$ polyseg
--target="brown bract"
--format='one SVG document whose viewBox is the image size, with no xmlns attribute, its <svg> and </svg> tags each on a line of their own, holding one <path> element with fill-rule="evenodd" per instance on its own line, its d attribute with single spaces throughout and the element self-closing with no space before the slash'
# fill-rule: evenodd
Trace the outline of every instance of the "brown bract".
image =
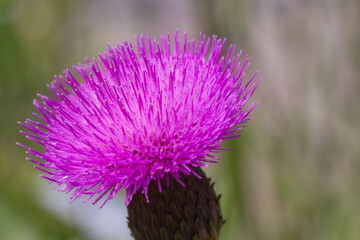
<svg viewBox="0 0 360 240">
<path fill-rule="evenodd" d="M 159 192 L 157 182 L 153 181 L 149 184 L 149 192 L 148 190 L 149 204 L 139 190 L 134 196 L 128 207 L 128 224 L 133 236 L 136 240 L 200 240 L 216 240 L 221 227 L 224 223 L 219 203 L 220 194 L 218 197 L 213 190 L 214 183 L 210 184 L 210 180 L 200 168 L 194 168 L 197 174 L 201 176 L 201 180 L 192 174 L 188 175 L 182 175 L 181 180 L 187 187 L 183 187 L 177 180 L 170 176 L 168 188 L 165 178 L 161 180 L 161 184 L 162 192 Z"/>
</svg>

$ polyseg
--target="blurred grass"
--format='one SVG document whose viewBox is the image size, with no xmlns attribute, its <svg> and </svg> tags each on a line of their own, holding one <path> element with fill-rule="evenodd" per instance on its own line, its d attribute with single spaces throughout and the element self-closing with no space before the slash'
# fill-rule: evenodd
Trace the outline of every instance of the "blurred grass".
<svg viewBox="0 0 360 240">
<path fill-rule="evenodd" d="M 228 144 L 233 150 L 225 154 L 219 166 L 213 166 L 218 191 L 226 195 L 222 200 L 225 217 L 228 221 L 221 235 L 222 239 L 258 239 L 275 240 L 300 239 L 360 239 L 360 207 L 358 203 L 360 199 L 359 165 L 360 155 L 359 147 L 360 137 L 360 109 L 358 105 L 360 101 L 359 41 L 360 33 L 356 23 L 359 22 L 359 3 L 355 1 L 327 1 L 309 2 L 272 0 L 242 1 L 226 0 L 221 2 L 211 1 L 213 6 L 206 6 L 204 0 L 205 22 L 216 23 L 207 27 L 209 31 L 226 37 L 249 54 L 252 65 L 259 69 L 264 79 L 256 93 L 255 100 L 261 103 L 254 113 L 256 119 L 249 123 L 240 140 Z"/>
<path fill-rule="evenodd" d="M 20 127 L 15 123 L 20 120 L 24 121 L 25 116 L 31 117 L 32 107 L 32 100 L 37 92 L 44 90 L 48 81 L 59 62 L 59 58 L 53 56 L 61 56 L 61 51 L 53 46 L 56 41 L 51 34 L 52 29 L 44 30 L 42 25 L 38 27 L 36 21 L 41 21 L 44 14 L 48 14 L 47 10 L 53 11 L 52 19 L 46 19 L 50 21 L 60 20 L 62 9 L 56 6 L 46 9 L 49 5 L 32 6 L 30 2 L 20 1 L 0 1 L 0 107 L 1 111 L 0 126 L 0 239 L 18 240 L 59 239 L 82 239 L 80 232 L 75 227 L 63 222 L 57 217 L 48 212 L 36 201 L 32 191 L 33 167 L 29 162 L 24 161 L 25 155 L 15 144 L 19 137 L 18 132 Z M 60 24 L 52 23 L 58 27 Z"/>
<path fill-rule="evenodd" d="M 175 22 L 184 26 L 184 20 L 191 15 L 195 20 L 186 30 L 193 32 L 203 31 L 209 35 L 214 34 L 225 37 L 249 54 L 252 62 L 249 72 L 259 69 L 264 79 L 253 99 L 261 103 L 253 113 L 256 118 L 250 122 L 239 140 L 225 143 L 225 147 L 233 150 L 223 153 L 220 163 L 211 167 L 208 174 L 215 179 L 217 192 L 222 194 L 223 212 L 227 222 L 222 230 L 221 239 L 270 240 L 360 240 L 360 152 L 359 148 L 360 136 L 360 78 L 360 32 L 358 28 L 360 5 L 357 0 L 308 2 L 274 0 L 238 1 L 234 0 L 214 1 L 199 0 L 195 2 L 185 1 L 188 10 L 173 15 L 171 11 L 159 12 L 163 2 L 154 3 L 152 11 L 143 9 L 139 12 L 147 11 L 147 27 L 153 25 L 147 32 L 155 33 L 164 28 L 171 32 L 178 26 L 169 24 L 167 17 L 180 16 Z M 117 39 L 117 30 L 109 27 L 109 19 L 120 25 L 124 19 L 133 32 L 142 33 L 144 30 L 136 15 L 109 15 L 102 9 L 91 10 L 92 4 L 98 8 L 114 3 L 108 0 L 102 4 L 66 1 L 22 0 L 1 0 L 0 5 L 0 232 L 0 239 L 84 239 L 82 233 L 74 226 L 49 213 L 39 204 L 34 195 L 32 180 L 37 174 L 25 159 L 24 150 L 14 145 L 21 138 L 16 122 L 25 120 L 33 111 L 32 100 L 38 92 L 47 93 L 46 84 L 64 69 L 79 61 L 77 54 L 92 53 L 102 49 L 108 41 L 121 41 L 126 38 Z M 123 8 L 130 11 L 142 5 L 142 0 L 135 3 L 123 0 Z M 101 41 L 101 47 L 88 49 L 83 46 L 93 46 L 95 41 Z M 122 25 L 125 30 L 119 32 L 131 31 Z"/>
</svg>

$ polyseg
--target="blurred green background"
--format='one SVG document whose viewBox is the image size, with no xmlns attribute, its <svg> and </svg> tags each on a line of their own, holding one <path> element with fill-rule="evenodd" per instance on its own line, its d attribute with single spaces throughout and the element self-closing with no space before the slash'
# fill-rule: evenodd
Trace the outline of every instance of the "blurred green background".
<svg viewBox="0 0 360 240">
<path fill-rule="evenodd" d="M 148 32 L 152 35 L 186 30 L 191 37 L 197 38 L 200 31 L 209 35 L 215 34 L 224 37 L 251 56 L 251 72 L 259 69 L 264 78 L 253 99 L 260 104 L 253 113 L 255 119 L 248 124 L 239 140 L 227 142 L 232 151 L 223 153 L 221 162 L 210 167 L 207 172 L 216 182 L 216 191 L 222 194 L 221 204 L 227 222 L 222 230 L 221 240 L 356 240 L 360 239 L 360 59 L 360 3 L 356 0 L 321 0 L 317 1 L 283 0 L 194 0 L 124 0 L 88 1 L 52 0 L 0 0 L 0 239 L 13 240 L 68 239 L 130 239 L 126 224 L 126 209 L 124 205 L 124 193 L 100 210 L 98 206 L 79 203 L 69 204 L 69 196 L 55 191 L 43 180 L 37 177 L 39 173 L 25 158 L 24 150 L 15 145 L 16 140 L 27 143 L 18 132 L 21 128 L 15 123 L 29 118 L 34 110 L 32 102 L 38 92 L 48 94 L 46 84 L 52 81 L 54 74 L 60 74 L 72 65 L 105 50 L 108 42 L 113 45 L 124 40 L 133 41 L 134 35 Z"/>
</svg>

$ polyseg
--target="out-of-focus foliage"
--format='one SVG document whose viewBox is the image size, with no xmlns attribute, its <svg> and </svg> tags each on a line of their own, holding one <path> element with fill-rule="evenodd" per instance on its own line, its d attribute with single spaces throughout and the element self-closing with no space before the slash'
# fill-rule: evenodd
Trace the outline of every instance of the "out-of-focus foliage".
<svg viewBox="0 0 360 240">
<path fill-rule="evenodd" d="M 241 239 L 360 239 L 360 208 L 358 203 L 360 199 L 360 147 L 360 107 L 360 68 L 360 31 L 358 27 L 360 6 L 358 1 L 286 1 L 278 0 L 234 1 L 228 0 L 214 3 L 216 7 L 209 18 L 215 16 L 217 25 L 215 29 L 227 36 L 239 46 L 247 50 L 255 67 L 260 69 L 265 78 L 256 94 L 260 103 L 254 114 L 256 118 L 244 132 L 243 138 L 231 144 L 238 146 L 238 152 L 227 153 L 232 160 L 225 159 L 222 163 L 224 172 L 216 176 L 220 182 L 219 191 L 230 187 L 223 200 L 224 210 L 229 223 L 223 230 L 223 239 L 232 239 L 237 235 Z M 222 180 L 223 175 L 228 179 L 233 178 L 231 182 Z M 237 203 L 233 196 L 238 196 Z"/>
<path fill-rule="evenodd" d="M 31 181 L 35 175 L 29 162 L 24 161 L 25 155 L 15 144 L 17 140 L 19 128 L 16 122 L 30 116 L 32 111 L 32 100 L 38 91 L 44 91 L 46 84 L 52 75 L 51 71 L 58 71 L 57 66 L 61 61 L 62 52 L 58 50 L 56 35 L 61 34 L 62 22 L 65 5 L 52 3 L 36 5 L 22 1 L 0 1 L 0 8 L 0 139 L 0 239 L 18 240 L 59 239 L 81 239 L 81 236 L 76 228 L 60 220 L 55 216 L 45 211 L 35 199 Z"/>
<path fill-rule="evenodd" d="M 227 222 L 222 230 L 221 239 L 268 240 L 286 240 L 290 239 L 309 240 L 360 240 L 360 147 L 360 107 L 360 31 L 358 27 L 360 20 L 360 3 L 356 0 L 311 1 L 261 0 L 200 0 L 196 1 L 154 0 L 59 1 L 53 0 L 0 0 L 0 239 L 95 239 L 72 223 L 49 211 L 40 203 L 34 181 L 38 174 L 25 159 L 24 150 L 14 145 L 17 140 L 26 141 L 18 134 L 19 126 L 15 123 L 30 117 L 33 110 L 32 100 L 38 92 L 48 94 L 46 86 L 56 74 L 76 63 L 86 56 L 91 57 L 104 50 L 108 41 L 112 45 L 119 41 L 128 40 L 133 41 L 133 35 L 149 32 L 152 36 L 179 28 L 180 32 L 186 29 L 193 38 L 201 31 L 209 35 L 216 34 L 223 36 L 250 55 L 251 65 L 249 72 L 259 69 L 264 78 L 254 97 L 260 104 L 253 113 L 256 118 L 248 124 L 239 140 L 225 143 L 232 150 L 223 154 L 220 163 L 211 166 L 207 173 L 216 181 L 217 192 L 222 194 L 223 212 Z M 120 236 L 116 239 L 126 239 L 130 236 Z"/>
</svg>

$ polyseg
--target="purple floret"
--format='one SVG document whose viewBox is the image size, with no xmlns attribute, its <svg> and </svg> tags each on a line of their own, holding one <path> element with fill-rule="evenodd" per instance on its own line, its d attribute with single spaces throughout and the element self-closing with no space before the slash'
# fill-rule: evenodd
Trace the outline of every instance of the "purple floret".
<svg viewBox="0 0 360 240">
<path fill-rule="evenodd" d="M 105 197 L 104 204 L 122 188 L 127 189 L 126 204 L 129 204 L 134 194 L 139 190 L 147 197 L 147 188 L 152 179 L 159 183 L 161 178 L 169 179 L 170 174 L 181 183 L 180 174 L 195 174 L 192 167 L 202 167 L 219 159 L 213 155 L 221 149 L 222 140 L 238 138 L 239 132 L 250 119 L 248 115 L 257 106 L 253 102 L 245 106 L 258 84 L 252 81 L 256 73 L 248 80 L 244 80 L 246 71 L 249 66 L 248 56 L 240 63 L 241 52 L 234 56 L 235 46 L 231 44 L 225 57 L 220 56 L 225 41 L 214 36 L 210 39 L 200 34 L 200 40 L 188 40 L 185 32 L 182 44 L 176 32 L 172 44 L 170 35 L 160 37 L 160 42 L 148 36 L 136 38 L 136 52 L 130 43 L 124 42 L 113 48 L 109 46 L 108 51 L 91 60 L 85 59 L 86 65 L 73 66 L 78 75 L 76 78 L 69 70 L 64 71 L 64 76 L 55 76 L 55 80 L 48 87 L 52 94 L 52 98 L 38 94 L 41 102 L 34 100 L 34 105 L 41 114 L 33 113 L 38 119 L 34 121 L 29 119 L 20 124 L 30 131 L 21 131 L 29 139 L 42 145 L 44 149 L 42 153 L 18 143 L 27 149 L 27 153 L 43 161 L 26 158 L 35 163 L 35 167 L 47 174 L 42 177 L 58 184 L 59 191 L 71 192 L 73 201 L 85 194 L 89 196 L 87 201 L 95 195 L 94 204 Z"/>
</svg>

